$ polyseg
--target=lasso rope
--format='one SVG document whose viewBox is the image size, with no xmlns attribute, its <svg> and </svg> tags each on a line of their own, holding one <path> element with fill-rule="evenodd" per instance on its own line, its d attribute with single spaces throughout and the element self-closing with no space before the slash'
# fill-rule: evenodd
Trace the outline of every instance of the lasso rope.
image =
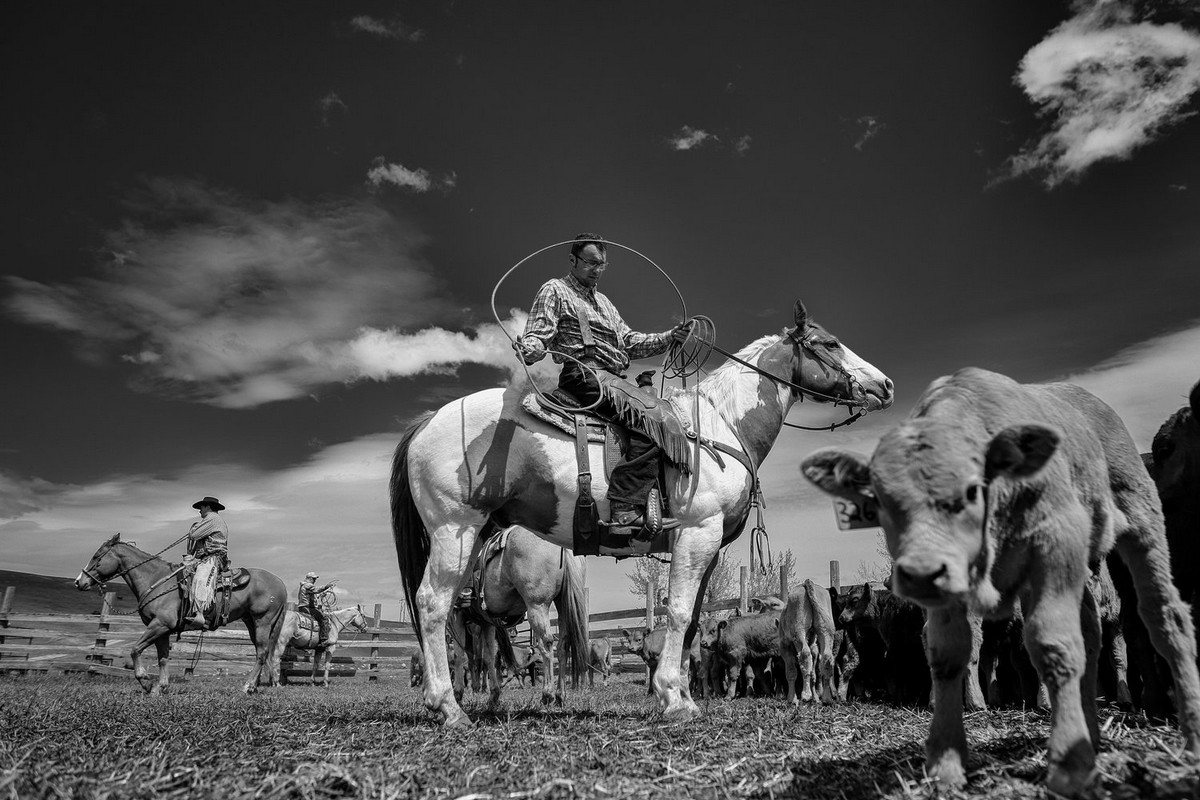
<svg viewBox="0 0 1200 800">
<path fill-rule="evenodd" d="M 491 307 L 498 326 L 515 346 L 518 340 L 506 328 L 496 306 L 496 297 L 503 282 L 514 272 L 524 264 L 539 255 L 551 249 L 579 243 L 594 243 L 617 247 L 635 254 L 644 260 L 660 272 L 670 284 L 679 298 L 684 320 L 688 319 L 686 304 L 681 291 L 666 271 L 646 255 L 632 248 L 614 241 L 599 238 L 595 239 L 574 239 L 555 243 L 541 248 L 528 255 L 509 268 L 495 284 L 491 297 Z M 568 414 L 586 412 L 596 408 L 604 401 L 602 397 L 590 405 L 577 408 L 566 408 L 556 403 L 543 393 L 530 373 L 529 365 L 525 363 L 524 358 L 518 358 L 532 387 L 545 403 Z M 595 374 L 597 370 L 564 352 L 547 349 L 546 354 L 557 355 L 575 362 L 583 368 Z"/>
</svg>

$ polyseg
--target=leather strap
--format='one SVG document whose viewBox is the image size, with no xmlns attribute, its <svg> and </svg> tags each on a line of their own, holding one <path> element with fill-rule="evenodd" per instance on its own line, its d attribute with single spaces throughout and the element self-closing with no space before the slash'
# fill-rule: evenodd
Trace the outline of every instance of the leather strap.
<svg viewBox="0 0 1200 800">
<path fill-rule="evenodd" d="M 573 521 L 573 552 L 579 555 L 598 555 L 600 546 L 599 527 L 599 517 L 591 490 L 591 468 L 588 450 L 587 429 L 588 417 L 583 414 L 575 414 L 575 446 L 578 468 L 578 492 Z"/>
</svg>

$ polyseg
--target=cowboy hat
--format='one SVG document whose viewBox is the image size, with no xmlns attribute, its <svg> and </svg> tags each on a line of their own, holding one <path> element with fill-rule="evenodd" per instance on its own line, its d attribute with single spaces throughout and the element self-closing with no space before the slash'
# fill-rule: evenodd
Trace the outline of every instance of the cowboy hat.
<svg viewBox="0 0 1200 800">
<path fill-rule="evenodd" d="M 201 505 L 209 505 L 214 510 L 218 512 L 226 508 L 215 497 L 207 496 L 192 505 L 193 509 L 199 509 Z"/>
</svg>

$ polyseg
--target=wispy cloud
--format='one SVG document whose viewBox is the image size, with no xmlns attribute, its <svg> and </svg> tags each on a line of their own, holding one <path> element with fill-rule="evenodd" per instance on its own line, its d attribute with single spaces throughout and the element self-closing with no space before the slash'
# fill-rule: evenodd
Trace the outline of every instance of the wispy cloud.
<svg viewBox="0 0 1200 800">
<path fill-rule="evenodd" d="M 1040 174 L 1048 188 L 1079 177 L 1092 165 L 1106 159 L 1128 159 L 1137 148 L 1149 143 L 1167 127 L 1186 116 L 1187 101 L 1200 87 L 1200 35 L 1177 24 L 1159 24 L 1136 20 L 1134 5 L 1124 0 L 1089 0 L 1075 4 L 1075 14 L 1025 55 L 1015 79 L 1049 123 L 1049 131 L 1009 160 L 1001 179 L 1028 173 Z"/>
<path fill-rule="evenodd" d="M 350 20 L 350 25 L 352 29 L 383 38 L 409 42 L 419 42 L 426 36 L 423 30 L 409 27 L 396 17 L 390 20 L 383 20 L 365 15 L 357 15 Z"/>
<path fill-rule="evenodd" d="M 460 305 L 445 295 L 420 254 L 426 238 L 414 227 L 371 202 L 309 203 L 293 200 L 271 203 L 248 199 L 189 180 L 155 180 L 130 205 L 130 217 L 107 237 L 107 251 L 93 276 L 70 283 L 48 284 L 9 276 L 3 307 L 15 319 L 69 334 L 81 357 L 99 361 L 118 357 L 141 368 L 136 387 L 227 408 L 243 408 L 304 396 L 326 384 L 451 371 L 460 363 L 515 363 L 508 341 L 494 321 L 468 334 Z M 524 320 L 519 313 L 506 323 L 515 327 Z"/>
<path fill-rule="evenodd" d="M 735 140 L 733 144 L 735 152 L 739 155 L 744 155 L 750 148 L 752 140 L 752 137 L 748 135 L 743 135 Z"/>
<path fill-rule="evenodd" d="M 367 186 L 376 190 L 386 185 L 393 186 L 418 193 L 423 193 L 435 188 L 447 191 L 457 185 L 457 176 L 453 171 L 436 178 L 427 170 L 421 168 L 411 169 L 397 163 L 389 163 L 384 156 L 377 156 L 367 174 Z"/>
<path fill-rule="evenodd" d="M 318 100 L 316 104 L 321 117 L 322 127 L 329 127 L 331 117 L 335 112 L 343 114 L 347 113 L 348 108 L 336 92 L 330 92 Z"/>
<path fill-rule="evenodd" d="M 668 145 L 673 149 L 679 151 L 691 150 L 706 144 L 714 144 L 721 141 L 716 135 L 704 130 L 684 125 L 678 132 L 666 138 Z"/>
<path fill-rule="evenodd" d="M 868 115 L 858 117 L 855 123 L 858 133 L 858 137 L 854 145 L 855 150 L 862 151 L 867 142 L 880 134 L 887 128 L 887 124 L 874 116 Z"/>
</svg>

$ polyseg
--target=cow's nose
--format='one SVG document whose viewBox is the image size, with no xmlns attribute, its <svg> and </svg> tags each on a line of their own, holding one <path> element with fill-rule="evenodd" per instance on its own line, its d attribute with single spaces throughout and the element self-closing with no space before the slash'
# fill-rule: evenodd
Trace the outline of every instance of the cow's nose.
<svg viewBox="0 0 1200 800">
<path fill-rule="evenodd" d="M 914 600 L 939 597 L 942 593 L 941 584 L 941 578 L 948 572 L 948 567 L 944 561 L 934 565 L 916 565 L 897 561 L 894 566 L 896 588 L 899 594 Z"/>
</svg>

